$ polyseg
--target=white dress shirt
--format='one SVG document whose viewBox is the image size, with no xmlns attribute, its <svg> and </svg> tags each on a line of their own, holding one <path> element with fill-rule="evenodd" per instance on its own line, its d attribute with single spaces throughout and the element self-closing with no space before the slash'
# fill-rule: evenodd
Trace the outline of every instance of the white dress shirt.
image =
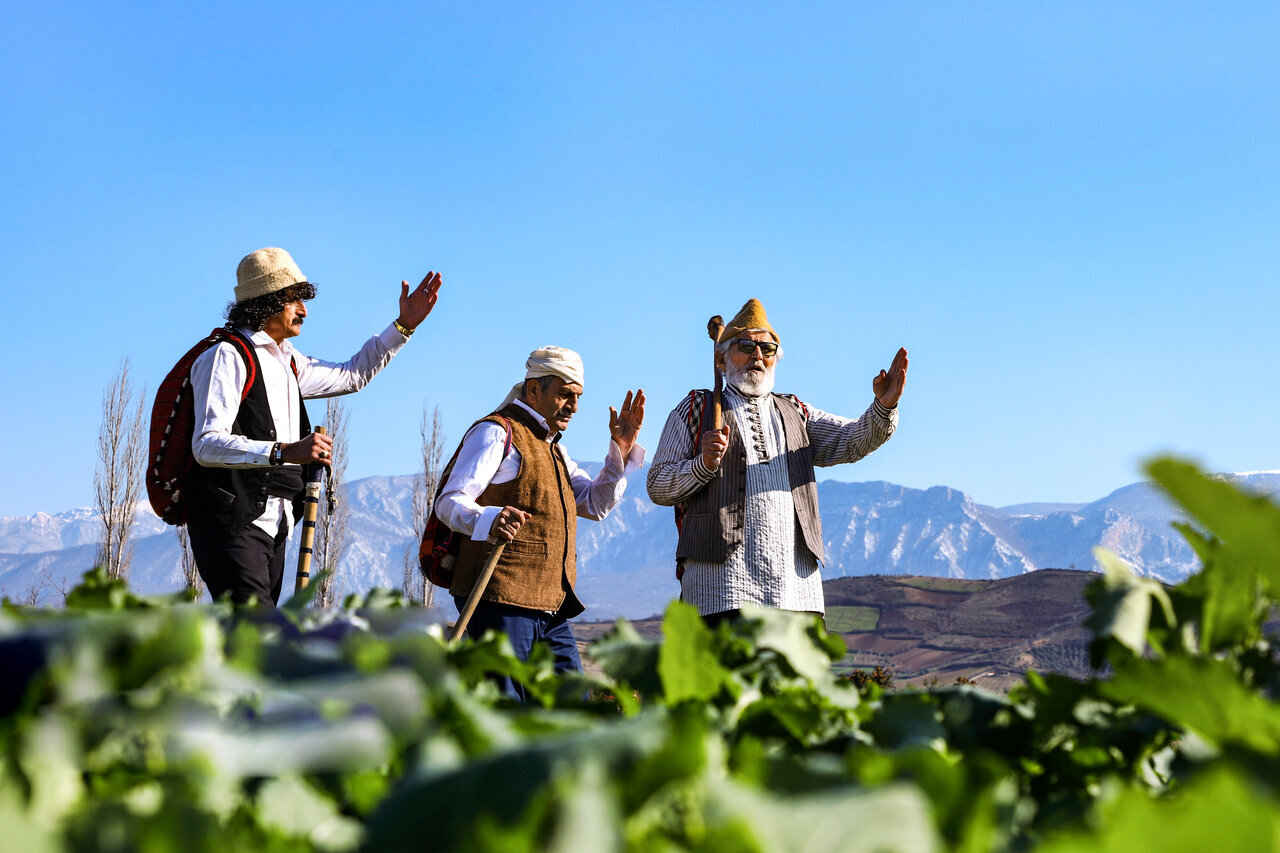
<svg viewBox="0 0 1280 853">
<path fill-rule="evenodd" d="M 513 481 L 519 473 L 521 456 L 513 444 L 504 458 L 506 430 L 500 423 L 484 422 L 472 428 L 465 437 L 449 478 L 435 505 L 436 516 L 451 529 L 478 541 L 489 539 L 492 525 L 502 506 L 480 506 L 476 501 L 488 485 Z M 626 485 L 625 476 L 643 465 L 645 450 L 638 443 L 634 444 L 624 463 L 619 445 L 611 439 L 603 468 L 594 479 L 572 461 L 567 451 L 561 446 L 575 497 L 578 517 L 602 520 L 622 498 Z M 544 429 L 550 429 L 545 419 L 518 398 L 514 403 L 528 411 Z M 548 431 L 548 444 L 555 438 L 556 433 Z"/>
<path fill-rule="evenodd" d="M 264 330 L 255 332 L 245 327 L 237 329 L 252 342 L 260 367 L 259 381 L 264 385 L 278 441 L 288 443 L 300 440 L 300 418 L 299 391 L 304 399 L 337 396 L 361 390 L 409 340 L 392 325 L 380 334 L 369 339 L 353 357 L 342 363 L 327 362 L 300 354 L 287 339 L 277 344 Z M 239 410 L 248 370 L 234 344 L 223 342 L 203 353 L 193 362 L 191 372 L 195 418 L 192 441 L 195 462 L 210 467 L 251 468 L 268 466 L 273 441 L 249 439 L 230 430 Z M 291 501 L 271 496 L 264 511 L 253 523 L 274 537 L 283 514 L 291 530 L 293 522 Z M 292 358 L 298 369 L 296 379 L 289 362 Z"/>
</svg>

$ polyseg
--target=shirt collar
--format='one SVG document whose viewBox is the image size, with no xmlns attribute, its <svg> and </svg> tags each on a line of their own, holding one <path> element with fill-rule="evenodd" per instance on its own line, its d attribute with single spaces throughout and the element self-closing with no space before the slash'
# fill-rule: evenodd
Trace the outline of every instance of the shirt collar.
<svg viewBox="0 0 1280 853">
<path fill-rule="evenodd" d="M 239 327 L 238 331 L 245 335 L 255 347 L 270 347 L 274 346 L 282 353 L 288 356 L 292 351 L 292 345 L 287 339 L 277 344 L 275 340 L 264 330 L 254 331 L 247 327 Z"/>
<path fill-rule="evenodd" d="M 533 409 L 520 399 L 516 398 L 513 402 L 521 407 L 530 414 L 543 429 L 547 431 L 547 441 L 553 443 L 558 439 L 559 435 L 558 431 L 552 430 L 544 417 Z"/>
</svg>

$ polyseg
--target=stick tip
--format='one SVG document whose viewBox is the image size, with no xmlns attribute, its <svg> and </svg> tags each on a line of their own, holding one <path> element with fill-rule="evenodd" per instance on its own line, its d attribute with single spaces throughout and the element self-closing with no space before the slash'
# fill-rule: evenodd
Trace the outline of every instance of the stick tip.
<svg viewBox="0 0 1280 853">
<path fill-rule="evenodd" d="M 718 314 L 711 317 L 707 324 L 707 328 L 709 336 L 713 341 L 717 341 L 724 327 L 724 321 L 721 315 Z"/>
</svg>

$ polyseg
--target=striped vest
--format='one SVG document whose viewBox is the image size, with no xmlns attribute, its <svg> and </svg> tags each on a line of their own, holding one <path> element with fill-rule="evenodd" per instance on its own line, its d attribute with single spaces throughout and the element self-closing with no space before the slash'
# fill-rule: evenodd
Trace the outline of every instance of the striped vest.
<svg viewBox="0 0 1280 853">
<path fill-rule="evenodd" d="M 734 426 L 730 432 L 729 445 L 715 477 L 688 500 L 683 512 L 676 556 L 678 564 L 685 558 L 714 563 L 725 563 L 732 548 L 742 546 L 746 492 L 746 453 L 739 430 Z M 798 402 L 788 396 L 772 394 L 773 400 L 783 425 L 785 458 L 797 522 L 807 548 L 820 562 L 824 556 L 821 522 L 819 514 L 815 472 L 804 415 Z"/>
</svg>

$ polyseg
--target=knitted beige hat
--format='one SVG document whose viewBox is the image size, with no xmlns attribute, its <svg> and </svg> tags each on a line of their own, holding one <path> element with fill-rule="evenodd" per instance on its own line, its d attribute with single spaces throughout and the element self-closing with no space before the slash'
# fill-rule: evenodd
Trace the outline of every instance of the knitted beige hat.
<svg viewBox="0 0 1280 853">
<path fill-rule="evenodd" d="M 759 300 L 752 298 L 747 301 L 739 312 L 724 328 L 718 339 L 719 344 L 733 340 L 743 333 L 756 330 L 768 332 L 773 338 L 775 342 L 780 344 L 780 338 L 769 322 L 763 306 Z"/>
<path fill-rule="evenodd" d="M 236 302 L 240 303 L 307 281 L 287 251 L 279 248 L 264 248 L 253 252 L 243 258 L 237 267 L 237 285 L 235 289 Z"/>
</svg>

